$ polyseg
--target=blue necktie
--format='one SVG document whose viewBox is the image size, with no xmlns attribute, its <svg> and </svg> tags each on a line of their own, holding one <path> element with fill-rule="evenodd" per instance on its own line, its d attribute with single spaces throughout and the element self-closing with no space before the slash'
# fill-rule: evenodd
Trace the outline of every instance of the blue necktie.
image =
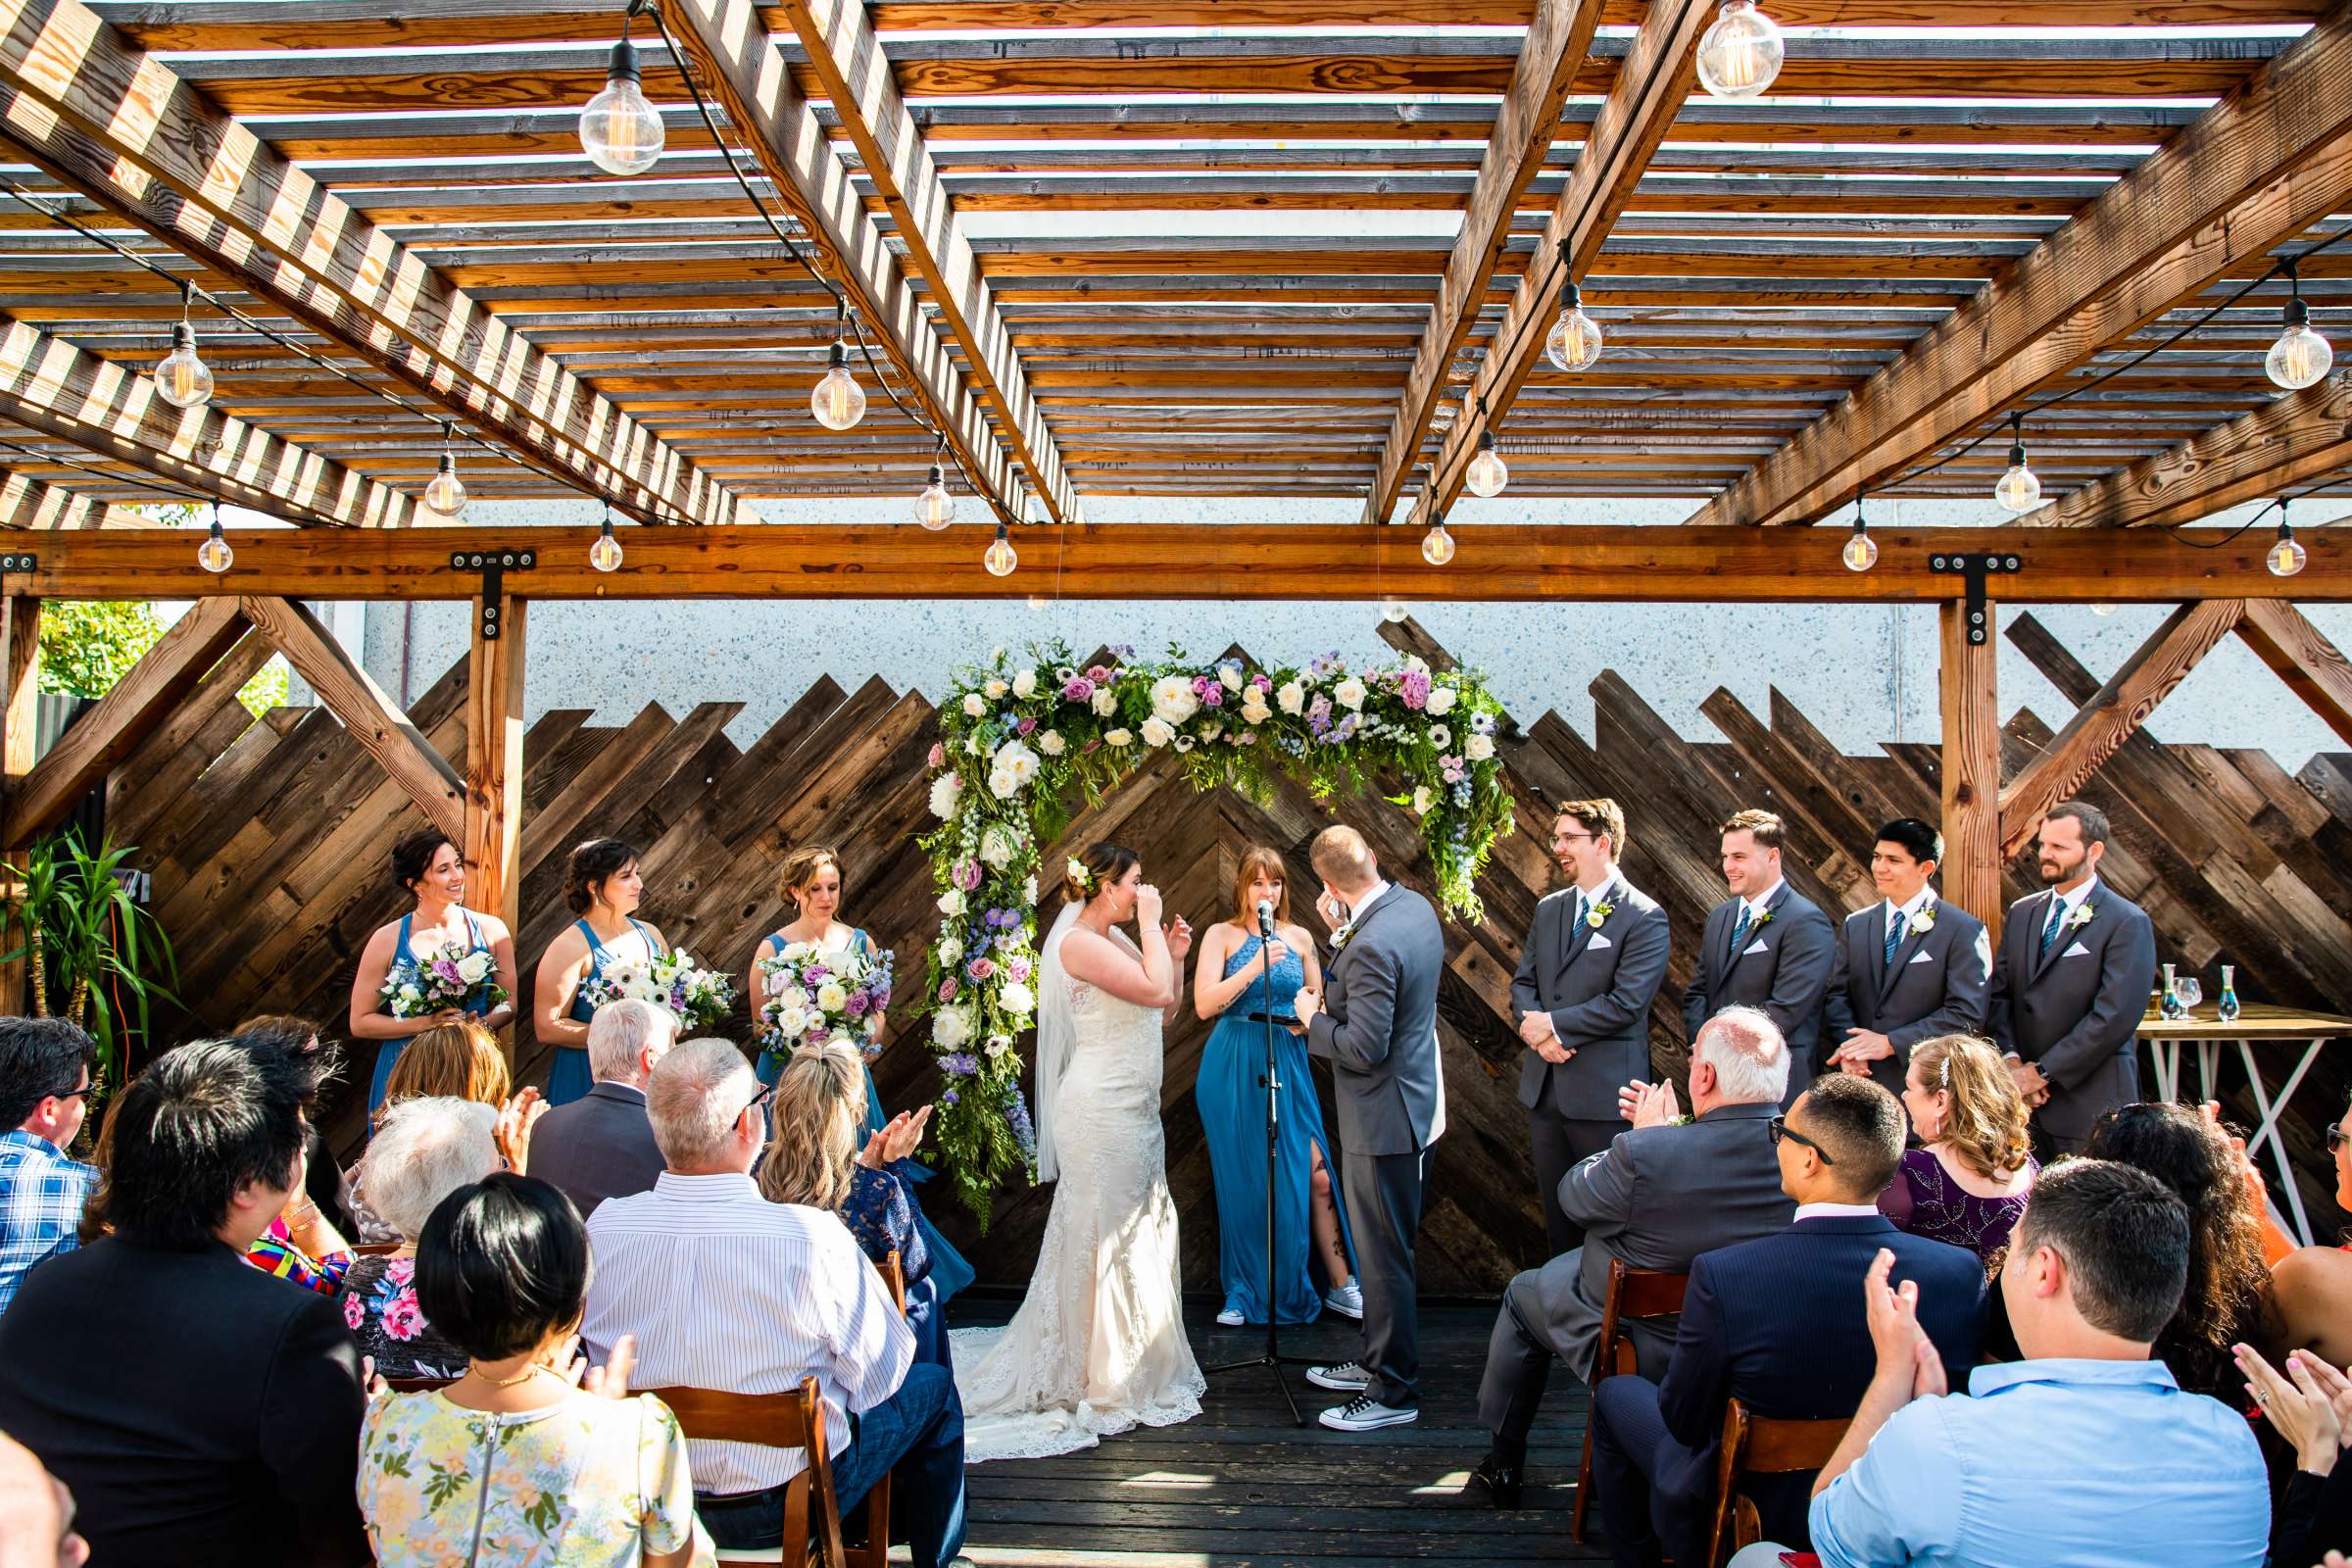
<svg viewBox="0 0 2352 1568">
<path fill-rule="evenodd" d="M 2040 936 L 2040 950 L 2044 955 L 2060 933 L 2064 911 L 2064 901 L 2053 893 L 2048 918 Z"/>
<path fill-rule="evenodd" d="M 1906 922 L 1899 909 L 1890 916 L 1885 941 L 1884 961 L 1890 965 L 1901 943 Z"/>
<path fill-rule="evenodd" d="M 1572 928 L 1572 939 L 1576 929 L 1584 926 L 1588 915 L 1585 895 L 1581 889 L 1577 892 L 1574 908 L 1574 924 Z"/>
<path fill-rule="evenodd" d="M 1751 907 L 1743 901 L 1740 907 L 1740 911 L 1731 939 L 1730 956 L 1737 956 L 1741 951 L 1750 928 L 1752 911 Z"/>
</svg>

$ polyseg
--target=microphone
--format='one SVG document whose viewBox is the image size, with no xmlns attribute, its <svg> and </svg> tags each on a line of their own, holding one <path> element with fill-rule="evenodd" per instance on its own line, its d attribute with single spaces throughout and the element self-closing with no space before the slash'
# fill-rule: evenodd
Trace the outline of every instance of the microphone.
<svg viewBox="0 0 2352 1568">
<path fill-rule="evenodd" d="M 1271 900 L 1261 899 L 1256 903 L 1255 909 L 1261 933 L 1269 937 L 1272 935 L 1272 920 L 1274 906 Z"/>
</svg>

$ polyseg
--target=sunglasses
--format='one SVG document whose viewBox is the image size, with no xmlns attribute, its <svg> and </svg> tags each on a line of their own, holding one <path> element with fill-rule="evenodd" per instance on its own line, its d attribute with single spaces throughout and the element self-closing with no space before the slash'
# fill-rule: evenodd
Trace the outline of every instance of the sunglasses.
<svg viewBox="0 0 2352 1568">
<path fill-rule="evenodd" d="M 1767 1127 L 1770 1140 L 1776 1146 L 1785 1138 L 1812 1151 L 1825 1167 L 1834 1166 L 1835 1161 L 1817 1142 L 1788 1127 L 1785 1115 L 1775 1115 L 1768 1120 Z"/>
<path fill-rule="evenodd" d="M 2328 1127 L 2325 1134 L 2326 1147 L 2332 1153 L 2340 1152 L 2351 1135 L 2340 1124 Z"/>
</svg>

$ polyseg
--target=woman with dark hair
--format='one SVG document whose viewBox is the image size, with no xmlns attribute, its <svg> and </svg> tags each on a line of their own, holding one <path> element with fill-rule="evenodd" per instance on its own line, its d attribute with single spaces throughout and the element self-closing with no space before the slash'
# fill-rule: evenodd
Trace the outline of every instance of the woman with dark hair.
<svg viewBox="0 0 2352 1568">
<path fill-rule="evenodd" d="M 339 1183 L 317 1129 L 321 1087 L 339 1071 L 339 1053 L 325 1047 L 308 1021 L 282 1015 L 265 1015 L 248 1021 L 222 1044 L 285 1060 L 301 1082 L 305 1154 L 300 1181 L 261 1237 L 247 1250 L 247 1260 L 258 1268 L 328 1297 L 337 1294 L 355 1255 L 346 1237 L 350 1227 L 339 1198 Z M 310 1166 L 313 1160 L 323 1160 L 328 1174 L 322 1182 Z M 318 1200 L 322 1187 L 329 1200 Z"/>
<path fill-rule="evenodd" d="M 407 1041 L 427 1029 L 466 1015 L 455 1009 L 403 1018 L 384 1012 L 381 994 L 388 980 L 415 975 L 420 964 L 447 950 L 462 959 L 476 954 L 490 955 L 496 979 L 510 999 L 475 1014 L 492 1031 L 505 1027 L 515 1016 L 516 967 L 512 936 L 501 919 L 465 908 L 465 863 L 458 846 L 438 830 L 424 829 L 402 838 L 392 849 L 391 866 L 394 882 L 416 900 L 414 908 L 376 930 L 363 948 L 351 995 L 348 1029 L 354 1038 L 388 1042 L 377 1053 L 368 1102 L 370 1114 L 380 1105 L 389 1074 Z"/>
<path fill-rule="evenodd" d="M 455 1562 L 481 1568 L 567 1568 L 643 1563 L 649 1568 L 696 1568 L 715 1562 L 715 1549 L 696 1517 L 686 1444 L 673 1415 L 658 1398 L 625 1393 L 634 1345 L 623 1337 L 607 1367 L 585 1372 L 576 1348 L 590 1267 L 585 1229 L 568 1200 L 548 1182 L 501 1173 L 453 1192 L 434 1209 L 418 1240 L 414 1286 L 421 1312 L 468 1357 L 466 1374 L 439 1391 L 385 1394 L 372 1400 L 361 1434 L 358 1495 L 379 1562 L 390 1568 L 435 1568 Z"/>
<path fill-rule="evenodd" d="M 538 964 L 534 991 L 535 1031 L 540 1042 L 557 1048 L 546 1090 L 546 1102 L 555 1107 L 585 1097 L 595 1082 L 586 1054 L 587 1028 L 595 1010 L 581 991 L 612 964 L 648 962 L 668 949 L 659 929 L 634 917 L 644 896 L 636 850 L 618 839 L 602 838 L 582 842 L 571 851 L 565 881 L 565 903 L 577 918 L 557 937 Z"/>
<path fill-rule="evenodd" d="M 1194 982 L 1196 1011 L 1215 1025 L 1203 1049 L 1195 1093 L 1211 1158 L 1219 1221 L 1219 1258 L 1224 1303 L 1216 1321 L 1227 1326 L 1266 1323 L 1268 1306 L 1265 1016 L 1274 1017 L 1273 1040 L 1282 1097 L 1276 1121 L 1275 1214 L 1278 1252 L 1271 1262 L 1280 1322 L 1311 1323 L 1325 1306 L 1349 1318 L 1361 1318 L 1361 1298 L 1349 1260 L 1349 1241 L 1327 1155 L 1330 1147 L 1302 1038 L 1290 1030 L 1292 1002 L 1301 988 L 1320 990 L 1320 967 L 1311 936 L 1291 921 L 1286 871 L 1278 851 L 1253 844 L 1238 858 L 1230 916 L 1206 929 L 1199 946 Z M 1270 942 L 1260 934 L 1257 909 L 1268 908 L 1274 934 Z M 1325 1287 L 1318 1291 L 1313 1274 L 1319 1267 Z"/>
</svg>

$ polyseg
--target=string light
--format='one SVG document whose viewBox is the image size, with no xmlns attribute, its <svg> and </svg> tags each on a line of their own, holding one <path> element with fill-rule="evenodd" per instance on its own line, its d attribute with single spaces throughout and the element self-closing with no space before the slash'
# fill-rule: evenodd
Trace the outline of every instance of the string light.
<svg viewBox="0 0 2352 1568">
<path fill-rule="evenodd" d="M 1456 555 L 1456 544 L 1442 518 L 1432 525 L 1422 541 L 1421 552 L 1424 560 L 1431 565 L 1442 566 L 1451 562 Z"/>
<path fill-rule="evenodd" d="M 158 396 L 172 406 L 184 409 L 200 406 L 209 401 L 215 389 L 215 376 L 198 356 L 195 333 L 188 316 L 194 285 L 182 282 L 182 318 L 172 328 L 172 348 L 153 372 Z"/>
<path fill-rule="evenodd" d="M 2023 514 L 2035 508 L 2041 500 L 2041 483 L 2028 465 L 2026 452 L 2022 439 L 2022 413 L 2013 413 L 2011 416 L 2012 443 L 2009 454 L 2009 466 L 1994 489 L 1994 498 L 2004 508 L 2013 514 Z"/>
<path fill-rule="evenodd" d="M 1560 371 L 1582 371 L 1594 364 L 1602 352 L 1603 334 L 1597 323 L 1582 310 L 1580 286 L 1571 278 L 1563 285 L 1560 314 L 1545 338 L 1544 353 L 1550 364 Z M 1568 242 L 1564 239 L 1561 243 L 1564 253 Z"/>
<path fill-rule="evenodd" d="M 1487 400 L 1483 394 L 1477 399 L 1481 427 L 1477 451 L 1465 469 L 1464 484 L 1475 496 L 1490 498 L 1500 493 L 1508 483 L 1508 468 L 1497 452 L 1490 420 Z"/>
<path fill-rule="evenodd" d="M 993 541 L 984 553 L 983 565 L 992 576 L 1003 577 L 1010 575 L 1018 564 L 1017 553 L 1009 541 L 1006 525 L 1000 520 Z"/>
<path fill-rule="evenodd" d="M 1382 610 L 1383 619 L 1390 624 L 1401 624 L 1410 616 L 1407 605 L 1400 599 L 1393 597 L 1385 601 Z"/>
<path fill-rule="evenodd" d="M 2273 575 L 2280 577 L 2294 576 L 2303 569 L 2307 561 L 2307 551 L 2295 538 L 2286 514 L 2287 503 L 2283 499 L 2279 502 L 2280 519 L 2277 538 L 2266 554 L 2266 565 Z"/>
<path fill-rule="evenodd" d="M 1852 534 L 1842 547 L 1841 558 L 1847 569 L 1857 572 L 1865 572 L 1872 568 L 1878 561 L 1880 552 L 1877 544 L 1868 534 L 1864 517 L 1862 495 L 1857 493 Z"/>
<path fill-rule="evenodd" d="M 810 399 L 811 412 L 817 422 L 828 430 L 845 431 L 855 427 L 864 416 L 867 404 L 866 396 L 847 368 L 849 358 L 847 339 L 848 307 L 845 302 L 840 304 L 836 339 L 829 351 L 827 370 L 813 388 Z"/>
<path fill-rule="evenodd" d="M 608 173 L 623 176 L 643 173 L 654 166 L 663 151 L 664 129 L 661 117 L 642 91 L 636 52 L 628 37 L 628 24 L 636 10 L 633 5 L 624 19 L 621 37 L 611 52 L 607 85 L 588 101 L 579 120 L 579 138 L 590 161 Z"/>
<path fill-rule="evenodd" d="M 2310 328 L 2310 310 L 2300 295 L 2296 265 L 2291 261 L 2280 265 L 2290 284 L 2290 298 L 2283 310 L 2283 330 L 2266 355 L 2265 369 L 2270 380 L 2282 389 L 2297 390 L 2313 385 L 2326 376 L 2332 364 L 2332 349 L 2327 339 Z"/>
<path fill-rule="evenodd" d="M 467 502 L 468 494 L 458 473 L 454 443 L 455 423 L 444 422 L 445 449 L 441 456 L 437 472 L 425 487 L 422 500 L 426 508 L 446 518 L 455 519 L 461 515 Z"/>
<path fill-rule="evenodd" d="M 219 514 L 219 506 L 217 500 L 213 505 L 208 532 L 197 553 L 197 563 L 203 570 L 216 574 L 224 573 L 233 563 L 234 553 L 224 536 Z"/>
<path fill-rule="evenodd" d="M 600 534 L 592 544 L 589 554 L 590 565 L 599 572 L 612 572 L 621 565 L 624 554 L 623 548 L 615 536 L 610 504 L 606 503 Z"/>
<path fill-rule="evenodd" d="M 1698 53 L 1698 75 L 1707 93 L 1719 99 L 1740 100 L 1757 97 L 1769 89 L 1785 62 L 1785 44 L 1780 27 L 1770 17 L 1757 10 L 1752 0 L 1726 0 L 1717 19 L 1701 36 Z"/>
<path fill-rule="evenodd" d="M 917 498 L 915 513 L 917 521 L 927 531 L 940 531 L 950 526 L 956 514 L 956 500 L 946 486 L 944 461 L 947 444 L 944 435 L 940 440 L 934 460 L 929 468 L 927 485 Z"/>
</svg>

